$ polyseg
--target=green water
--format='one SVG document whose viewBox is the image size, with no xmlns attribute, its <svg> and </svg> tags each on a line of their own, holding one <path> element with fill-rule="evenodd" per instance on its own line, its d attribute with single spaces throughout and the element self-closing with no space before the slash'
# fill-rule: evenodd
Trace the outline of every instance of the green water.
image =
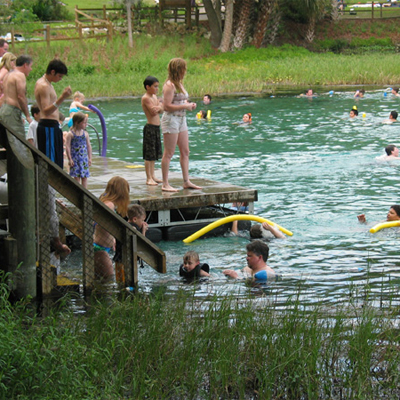
<svg viewBox="0 0 400 400">
<path fill-rule="evenodd" d="M 335 303 L 348 300 L 351 291 L 363 291 L 367 285 L 380 304 L 391 292 L 397 293 L 399 257 L 399 232 L 397 228 L 385 229 L 374 235 L 369 233 L 367 227 L 358 223 L 356 215 L 364 212 L 372 224 L 385 219 L 390 205 L 398 203 L 399 162 L 377 162 L 374 157 L 382 155 L 387 144 L 398 143 L 400 124 L 384 125 L 380 122 L 388 116 L 391 110 L 399 109 L 399 100 L 381 91 L 369 92 L 364 99 L 353 100 L 353 91 L 324 94 L 312 99 L 297 98 L 292 94 L 262 97 L 219 98 L 212 101 L 212 121 L 196 121 L 195 111 L 187 115 L 190 134 L 190 175 L 257 189 L 259 198 L 255 206 L 257 214 L 276 222 L 295 233 L 291 238 L 271 241 L 269 265 L 283 275 L 283 279 L 264 288 L 278 302 L 296 292 L 298 285 L 302 284 L 304 301 L 322 301 Z M 221 237 L 196 241 L 189 245 L 178 242 L 162 242 L 158 245 L 166 252 L 168 274 L 160 275 L 147 266 L 139 272 L 140 287 L 145 291 L 162 290 L 172 293 L 186 285 L 178 278 L 178 269 L 183 254 L 189 249 L 198 251 L 202 262 L 207 262 L 212 268 L 213 278 L 196 286 L 197 295 L 235 293 L 240 294 L 251 290 L 244 285 L 227 279 L 221 272 L 226 268 L 240 268 L 245 266 L 245 246 L 248 241 L 240 237 Z M 104 113 L 108 131 L 108 156 L 142 164 L 142 130 L 145 119 L 138 99 L 92 102 Z M 247 126 L 236 125 L 247 111 L 253 114 L 253 123 Z M 348 116 L 353 105 L 357 105 L 360 115 L 357 120 L 350 120 Z M 178 150 L 171 163 L 171 170 L 180 171 Z"/>
</svg>

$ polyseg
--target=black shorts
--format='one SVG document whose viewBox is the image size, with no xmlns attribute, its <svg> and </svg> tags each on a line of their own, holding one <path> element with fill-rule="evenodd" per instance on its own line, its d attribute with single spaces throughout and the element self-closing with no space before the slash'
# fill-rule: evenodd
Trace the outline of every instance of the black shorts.
<svg viewBox="0 0 400 400">
<path fill-rule="evenodd" d="M 63 150 L 63 134 L 58 121 L 50 119 L 40 119 L 37 129 L 37 139 L 38 149 L 41 151 L 61 168 L 63 168 L 64 157 Z"/>
<path fill-rule="evenodd" d="M 161 137 L 160 132 L 160 126 L 148 124 L 146 124 L 143 129 L 143 159 L 147 161 L 155 161 L 162 157 Z"/>
</svg>

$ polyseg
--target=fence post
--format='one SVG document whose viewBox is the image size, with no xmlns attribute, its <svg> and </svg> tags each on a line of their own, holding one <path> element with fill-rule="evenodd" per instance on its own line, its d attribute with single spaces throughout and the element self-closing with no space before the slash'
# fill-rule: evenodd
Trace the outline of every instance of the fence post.
<svg viewBox="0 0 400 400">
<path fill-rule="evenodd" d="M 82 219 L 82 229 L 83 233 L 82 238 L 83 267 L 83 285 L 85 291 L 92 289 L 94 285 L 95 277 L 94 259 L 93 238 L 94 231 L 93 218 L 93 205 L 92 201 L 89 197 L 84 194 L 83 196 Z"/>
<path fill-rule="evenodd" d="M 382 19 L 383 16 L 382 11 L 383 7 L 383 3 L 380 3 L 380 18 Z"/>
<path fill-rule="evenodd" d="M 106 20 L 107 20 L 106 10 L 106 6 L 104 3 L 103 8 L 103 19 Z"/>
<path fill-rule="evenodd" d="M 14 28 L 12 25 L 11 30 L 11 44 L 13 49 L 14 49 L 15 41 L 14 32 Z"/>
<path fill-rule="evenodd" d="M 375 4 L 373 0 L 372 5 L 372 21 L 374 18 L 374 4 Z"/>
<path fill-rule="evenodd" d="M 78 6 L 76 4 L 75 9 L 75 22 L 77 27 L 79 15 L 77 11 L 78 10 Z"/>
<path fill-rule="evenodd" d="M 51 38 L 50 35 L 51 37 L 50 32 L 50 24 L 49 24 L 47 25 L 46 26 L 46 35 L 47 45 L 49 49 L 50 47 Z"/>
<path fill-rule="evenodd" d="M 78 28 L 79 38 L 82 43 L 83 36 L 82 29 L 82 24 L 80 23 L 78 23 Z"/>
<path fill-rule="evenodd" d="M 108 22 L 108 34 L 107 32 L 108 41 L 112 41 L 113 37 L 113 26 L 111 22 Z"/>
</svg>

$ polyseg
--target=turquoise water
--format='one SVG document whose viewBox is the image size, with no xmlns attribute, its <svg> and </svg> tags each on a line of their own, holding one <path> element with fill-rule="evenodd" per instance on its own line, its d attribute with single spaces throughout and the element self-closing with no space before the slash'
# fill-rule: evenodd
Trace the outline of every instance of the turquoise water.
<svg viewBox="0 0 400 400">
<path fill-rule="evenodd" d="M 266 97 L 217 98 L 212 102 L 212 121 L 196 121 L 195 111 L 188 116 L 190 135 L 190 175 L 257 189 L 259 198 L 255 206 L 257 214 L 276 222 L 295 233 L 291 238 L 271 241 L 269 265 L 284 276 L 281 280 L 261 289 L 279 303 L 296 292 L 301 283 L 303 301 L 334 303 L 347 301 L 350 295 L 362 299 L 367 286 L 379 304 L 387 299 L 390 293 L 397 293 L 399 258 L 399 232 L 397 228 L 385 229 L 374 235 L 370 234 L 366 226 L 358 223 L 356 214 L 365 213 L 370 224 L 384 220 L 390 205 L 398 203 L 398 190 L 400 162 L 378 162 L 375 158 L 383 154 L 386 144 L 399 144 L 400 124 L 386 125 L 381 123 L 392 110 L 399 109 L 400 100 L 382 91 L 368 92 L 365 98 L 357 100 L 353 98 L 354 91 L 324 94 L 312 99 L 297 98 L 293 93 Z M 225 268 L 244 268 L 246 237 L 220 237 L 194 241 L 190 246 L 179 242 L 162 242 L 158 245 L 166 252 L 168 274 L 160 275 L 147 266 L 139 271 L 140 288 L 145 291 L 162 290 L 172 293 L 179 289 L 189 287 L 178 278 L 178 268 L 184 253 L 189 249 L 198 251 L 202 262 L 207 262 L 212 268 L 213 278 L 194 287 L 197 295 L 234 293 L 238 295 L 259 290 L 228 279 L 221 273 Z M 145 122 L 139 99 L 92 102 L 104 113 L 108 130 L 108 156 L 142 164 L 142 129 Z M 241 121 L 242 115 L 248 112 L 253 114 L 253 124 L 245 126 L 234 124 Z M 357 105 L 360 115 L 356 120 L 350 120 L 348 114 L 353 105 Z M 171 170 L 180 171 L 178 151 L 171 163 Z"/>
</svg>

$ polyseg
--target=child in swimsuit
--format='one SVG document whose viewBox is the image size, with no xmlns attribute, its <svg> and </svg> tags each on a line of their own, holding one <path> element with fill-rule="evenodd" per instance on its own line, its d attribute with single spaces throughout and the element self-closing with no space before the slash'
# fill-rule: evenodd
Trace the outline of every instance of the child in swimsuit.
<svg viewBox="0 0 400 400">
<path fill-rule="evenodd" d="M 70 118 L 68 122 L 68 127 L 71 128 L 73 124 L 73 115 L 77 112 L 82 111 L 80 110 L 89 111 L 93 112 L 89 108 L 83 105 L 84 100 L 85 102 L 85 96 L 80 92 L 78 91 L 74 93 L 73 100 L 69 108 Z"/>
<path fill-rule="evenodd" d="M 114 273 L 112 261 L 109 255 L 110 250 L 115 248 L 115 238 L 104 228 L 98 224 L 96 224 L 93 238 L 94 244 L 94 261 L 96 278 L 105 279 L 110 278 Z M 105 192 L 100 197 L 101 201 L 112 210 L 118 212 L 122 217 L 126 217 L 128 206 L 130 202 L 129 191 L 130 191 L 129 184 L 125 179 L 119 176 L 115 176 L 108 181 Z"/>
</svg>

